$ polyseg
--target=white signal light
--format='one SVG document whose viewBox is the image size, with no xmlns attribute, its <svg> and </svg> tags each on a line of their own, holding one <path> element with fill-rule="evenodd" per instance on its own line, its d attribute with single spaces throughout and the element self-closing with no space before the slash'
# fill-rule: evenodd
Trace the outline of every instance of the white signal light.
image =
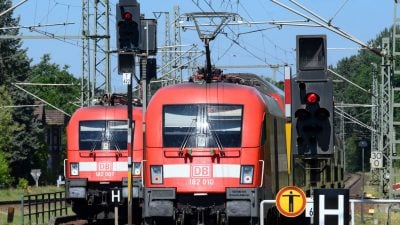
<svg viewBox="0 0 400 225">
<path fill-rule="evenodd" d="M 158 166 L 152 166 L 150 167 L 151 177 L 151 183 L 154 184 L 162 184 L 163 182 L 163 169 L 161 165 L 156 165 Z"/>
<path fill-rule="evenodd" d="M 70 166 L 70 175 L 73 176 L 78 176 L 79 174 L 79 163 L 71 163 Z"/>
<path fill-rule="evenodd" d="M 141 163 L 135 162 L 133 165 L 133 175 L 138 176 L 142 175 L 141 174 Z"/>
<path fill-rule="evenodd" d="M 240 183 L 243 184 L 251 184 L 253 183 L 254 167 L 255 166 L 249 165 L 243 165 L 241 166 Z"/>
</svg>

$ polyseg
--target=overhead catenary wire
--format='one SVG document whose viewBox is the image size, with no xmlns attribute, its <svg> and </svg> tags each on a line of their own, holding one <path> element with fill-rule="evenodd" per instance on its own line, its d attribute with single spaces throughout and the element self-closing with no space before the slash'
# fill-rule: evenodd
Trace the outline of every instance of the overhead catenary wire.
<svg viewBox="0 0 400 225">
<path fill-rule="evenodd" d="M 344 2 L 334 14 L 330 20 L 329 18 L 329 22 L 330 24 L 333 20 L 344 7 L 348 2 L 350 0 L 345 0 Z"/>
<path fill-rule="evenodd" d="M 13 10 L 21 5 L 27 1 L 28 0 L 22 0 L 22 1 L 18 3 L 10 8 L 2 12 L 0 12 L 0 17 Z"/>
<path fill-rule="evenodd" d="M 70 117 L 71 117 L 71 115 L 63 110 L 57 107 L 43 99 L 36 95 L 26 90 L 16 83 L 12 83 L 12 85 L 26 93 L 36 98 L 45 103 L 51 107 L 57 110 Z"/>
<path fill-rule="evenodd" d="M 266 59 L 260 57 L 250 50 L 242 45 L 243 44 L 240 44 L 238 39 L 232 38 L 227 35 L 224 36 L 231 41 L 243 50 L 258 60 L 259 60 L 264 63 L 267 63 Z M 192 1 L 202 12 L 206 12 L 205 11 L 200 5 L 198 1 L 196 2 L 193 0 Z M 209 2 L 205 1 L 205 2 L 213 12 L 217 12 L 215 10 Z M 269 55 L 274 58 L 284 63 L 286 63 L 284 60 L 276 58 L 276 57 L 271 54 L 264 52 L 264 53 Z M 233 35 L 237 37 L 237 33 L 236 32 L 232 30 L 232 28 L 228 26 L 227 29 L 231 31 Z M 242 23 L 245 24 L 247 23 Z M 276 47 L 276 44 L 275 45 Z"/>
<path fill-rule="evenodd" d="M 368 90 L 367 90 L 364 88 L 363 88 L 357 84 L 353 82 L 341 75 L 331 69 L 327 69 L 329 72 L 340 78 L 353 85 L 359 89 L 371 95 L 373 95 L 373 93 L 372 93 Z"/>
<path fill-rule="evenodd" d="M 335 107 L 335 113 L 336 113 L 353 122 L 356 124 L 360 125 L 360 126 L 365 128 L 369 130 L 375 132 L 379 132 L 372 127 L 360 121 L 354 117 L 342 110 L 342 109 Z"/>
<path fill-rule="evenodd" d="M 319 21 L 296 10 L 282 3 L 277 0 L 271 0 L 271 1 L 284 8 L 294 13 L 315 23 L 339 35 L 364 47 L 374 53 L 380 56 L 385 56 L 388 54 L 387 53 L 379 49 L 374 48 L 366 44 L 360 40 L 346 32 L 342 30 L 338 27 L 334 26 L 330 23 L 326 23 L 326 20 L 321 20 Z M 317 18 L 321 17 L 319 16 L 310 10 L 309 10 L 303 6 L 299 7 L 301 8 L 305 8 L 305 11 L 309 13 L 313 16 Z M 300 6 L 300 4 L 296 2 L 295 4 Z M 296 1 L 290 0 L 291 2 L 295 2 Z"/>
</svg>

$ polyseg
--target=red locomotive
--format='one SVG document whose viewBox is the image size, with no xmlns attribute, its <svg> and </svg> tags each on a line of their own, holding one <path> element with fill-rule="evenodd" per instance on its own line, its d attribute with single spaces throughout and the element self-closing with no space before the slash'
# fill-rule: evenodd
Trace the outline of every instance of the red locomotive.
<svg viewBox="0 0 400 225">
<path fill-rule="evenodd" d="M 236 83 L 219 82 L 201 83 L 190 82 L 161 88 L 152 98 L 149 103 L 146 115 L 146 144 L 144 174 L 145 187 L 144 194 L 143 218 L 146 225 L 162 219 L 175 220 L 175 224 L 184 224 L 193 219 L 199 224 L 230 224 L 234 222 L 242 224 L 246 221 L 252 224 L 259 223 L 259 202 L 263 199 L 271 199 L 280 187 L 288 185 L 290 181 L 287 164 L 284 129 L 284 114 L 280 103 L 275 99 L 283 99 L 278 89 L 269 89 L 265 91 L 275 94 L 275 98 L 264 94 L 255 88 L 248 85 L 237 84 L 241 79 L 239 75 L 224 78 Z"/>
<path fill-rule="evenodd" d="M 94 220 L 114 218 L 114 207 L 118 203 L 120 218 L 126 218 L 128 179 L 128 146 L 127 142 L 128 138 L 127 106 L 121 105 L 114 106 L 96 106 L 81 108 L 74 113 L 69 122 L 67 129 L 67 159 L 65 163 L 66 181 L 66 198 L 72 205 L 72 209 L 80 219 Z M 143 152 L 142 111 L 141 107 L 134 107 L 132 114 L 133 126 L 132 124 L 133 142 L 133 192 L 132 197 L 137 199 L 142 196 L 141 167 Z"/>
</svg>

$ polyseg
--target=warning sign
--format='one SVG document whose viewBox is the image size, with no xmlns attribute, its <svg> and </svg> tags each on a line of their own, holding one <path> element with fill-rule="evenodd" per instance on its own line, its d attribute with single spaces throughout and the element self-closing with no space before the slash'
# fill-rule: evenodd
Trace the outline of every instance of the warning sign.
<svg viewBox="0 0 400 225">
<path fill-rule="evenodd" d="M 279 191 L 276 197 L 276 205 L 279 212 L 283 215 L 287 217 L 296 217 L 303 213 L 305 209 L 306 205 L 306 196 L 304 192 L 300 188 L 293 186 L 288 186 L 279 190 Z"/>
</svg>

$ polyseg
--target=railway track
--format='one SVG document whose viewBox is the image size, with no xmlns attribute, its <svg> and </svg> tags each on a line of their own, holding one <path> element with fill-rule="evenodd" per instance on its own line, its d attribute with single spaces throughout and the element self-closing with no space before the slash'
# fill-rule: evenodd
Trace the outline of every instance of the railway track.
<svg viewBox="0 0 400 225">
<path fill-rule="evenodd" d="M 49 225 L 115 225 L 114 220 L 103 221 L 93 222 L 89 222 L 86 220 L 81 220 L 74 217 L 69 217 L 71 218 L 65 217 L 63 218 L 58 218 L 53 222 L 55 223 L 49 223 Z M 120 223 L 119 223 L 119 225 L 125 225 Z"/>
<path fill-rule="evenodd" d="M 363 190 L 362 186 L 363 186 L 362 178 L 362 174 L 358 173 L 347 174 L 348 178 L 345 181 L 345 187 L 343 188 L 349 189 L 349 192 L 350 198 L 360 198 L 363 194 Z"/>
</svg>

